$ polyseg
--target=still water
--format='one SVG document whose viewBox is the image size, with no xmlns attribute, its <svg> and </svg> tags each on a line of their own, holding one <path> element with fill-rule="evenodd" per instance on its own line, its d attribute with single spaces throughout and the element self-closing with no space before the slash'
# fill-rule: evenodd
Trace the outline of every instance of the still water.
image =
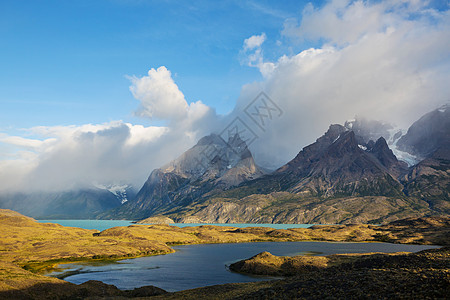
<svg viewBox="0 0 450 300">
<path fill-rule="evenodd" d="M 172 247 L 178 251 L 172 254 L 123 260 L 116 263 L 100 265 L 84 264 L 68 264 L 63 266 L 69 268 L 64 271 L 69 271 L 76 275 L 64 277 L 66 281 L 78 284 L 91 280 L 99 280 L 105 283 L 115 285 L 121 289 L 130 289 L 147 285 L 153 285 L 169 291 L 177 291 L 212 285 L 239 282 L 248 282 L 271 279 L 266 277 L 253 277 L 231 272 L 225 267 L 229 264 L 252 256 L 264 251 L 268 251 L 275 255 L 289 256 L 312 253 L 323 255 L 342 253 L 393 252 L 403 251 L 408 252 L 414 252 L 437 247 L 421 245 L 407 245 L 380 243 L 341 243 L 319 242 L 261 242 L 257 243 L 223 244 L 191 245 Z M 60 273 L 54 273 L 50 276 L 62 275 Z"/>
<path fill-rule="evenodd" d="M 133 224 L 132 221 L 122 220 L 39 220 L 39 222 L 44 223 L 54 223 L 70 227 L 77 227 L 87 229 L 95 229 L 100 231 L 105 230 L 112 227 L 119 226 L 128 226 Z M 174 223 L 169 225 L 180 227 L 194 226 L 209 225 L 224 226 L 239 227 L 239 228 L 246 227 L 268 227 L 276 229 L 301 228 L 307 228 L 313 225 L 311 224 L 255 224 L 247 223 L 243 224 L 229 223 L 226 224 L 222 223 L 207 223 L 209 224 L 201 223 Z"/>
</svg>

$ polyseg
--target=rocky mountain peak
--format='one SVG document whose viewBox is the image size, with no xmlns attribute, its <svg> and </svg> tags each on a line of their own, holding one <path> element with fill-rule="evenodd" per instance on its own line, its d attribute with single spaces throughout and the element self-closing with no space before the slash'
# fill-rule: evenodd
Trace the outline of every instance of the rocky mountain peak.
<svg viewBox="0 0 450 300">
<path fill-rule="evenodd" d="M 326 133 L 320 137 L 316 140 L 316 143 L 320 144 L 323 146 L 328 146 L 335 142 L 340 136 L 343 133 L 348 131 L 348 129 L 343 126 L 339 124 L 334 124 L 330 125 Z"/>
<path fill-rule="evenodd" d="M 207 174 L 207 177 L 219 177 L 224 174 L 227 170 L 236 167 L 242 160 L 253 157 L 247 147 L 246 143 L 237 135 L 230 137 L 228 142 L 224 141 L 219 135 L 211 134 L 200 139 L 198 143 L 179 157 L 161 168 L 162 172 L 172 172 L 187 178 L 198 178 Z"/>
<path fill-rule="evenodd" d="M 200 139 L 195 146 L 204 146 L 213 144 L 222 146 L 223 147 L 224 147 L 226 143 L 225 142 L 219 135 L 212 133 L 212 134 L 205 136 Z"/>
<path fill-rule="evenodd" d="M 322 195 L 329 196 L 337 194 L 354 195 L 370 195 L 374 194 L 395 195 L 402 193 L 399 184 L 390 174 L 387 168 L 364 146 L 359 144 L 357 136 L 354 131 L 339 125 L 332 125 L 327 132 L 314 143 L 305 148 L 289 163 L 277 170 L 277 174 L 283 177 L 283 182 L 289 183 L 288 191 L 297 192 L 308 191 L 314 195 Z M 380 154 L 383 159 L 396 159 L 390 151 L 384 138 L 380 138 L 374 144 L 374 153 Z"/>
<path fill-rule="evenodd" d="M 450 144 L 450 105 L 447 104 L 426 114 L 411 125 L 406 134 L 399 139 L 397 143 L 397 147 L 399 150 L 407 152 L 422 159 L 430 157 L 439 149 L 444 148 L 449 148 Z"/>
<path fill-rule="evenodd" d="M 390 148 L 388 146 L 386 140 L 382 137 L 381 137 L 369 148 L 368 146 L 368 152 L 373 154 L 374 155 L 379 159 L 382 164 L 386 166 L 392 162 L 397 162 L 397 159 Z"/>
<path fill-rule="evenodd" d="M 114 213 L 123 217 L 131 216 L 146 217 L 162 209 L 174 208 L 189 204 L 215 189 L 227 189 L 248 180 L 257 178 L 264 174 L 256 164 L 244 140 L 238 135 L 231 136 L 228 141 L 223 140 L 219 135 L 211 134 L 200 139 L 197 144 L 169 163 L 159 169 L 153 170 L 149 177 L 133 201 L 128 201 Z"/>
<path fill-rule="evenodd" d="M 391 149 L 388 146 L 386 141 L 382 136 L 374 143 L 367 143 L 367 149 L 368 153 L 372 154 L 392 175 L 396 178 L 403 174 L 407 172 L 408 165 L 404 162 L 398 160 Z"/>
<path fill-rule="evenodd" d="M 365 144 L 372 140 L 376 140 L 381 137 L 388 139 L 391 135 L 390 131 L 394 129 L 392 125 L 375 120 L 370 120 L 363 118 L 355 117 L 355 119 L 346 121 L 344 125 L 346 129 L 354 131 L 359 144 Z"/>
<path fill-rule="evenodd" d="M 358 144 L 355 133 L 352 131 L 347 131 L 342 133 L 341 133 L 335 141 L 328 147 L 327 152 L 327 153 L 332 155 L 335 156 L 341 156 L 345 154 L 343 153 L 353 153 L 362 151 L 358 146 Z"/>
</svg>

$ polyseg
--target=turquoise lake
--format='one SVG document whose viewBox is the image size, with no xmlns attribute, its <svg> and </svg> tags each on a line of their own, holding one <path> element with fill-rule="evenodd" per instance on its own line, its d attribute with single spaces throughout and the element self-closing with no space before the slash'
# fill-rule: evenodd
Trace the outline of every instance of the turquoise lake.
<svg viewBox="0 0 450 300">
<path fill-rule="evenodd" d="M 38 220 L 39 222 L 44 223 L 54 223 L 70 227 L 77 227 L 87 229 L 95 229 L 101 231 L 110 228 L 118 226 L 126 226 L 133 225 L 132 221 L 120 220 Z M 212 225 L 222 226 L 241 227 L 268 227 L 276 229 L 301 228 L 308 228 L 314 224 L 254 224 L 248 223 L 244 224 L 228 223 L 175 223 L 170 226 L 184 227 L 191 226 Z"/>
</svg>

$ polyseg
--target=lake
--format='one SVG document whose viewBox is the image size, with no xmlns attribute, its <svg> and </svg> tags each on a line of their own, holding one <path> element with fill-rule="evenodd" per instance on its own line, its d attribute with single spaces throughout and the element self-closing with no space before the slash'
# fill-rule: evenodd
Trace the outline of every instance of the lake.
<svg viewBox="0 0 450 300">
<path fill-rule="evenodd" d="M 342 243 L 320 242 L 260 242 L 258 243 L 223 244 L 188 245 L 172 247 L 178 251 L 172 254 L 123 260 L 116 263 L 100 264 L 71 264 L 61 265 L 67 268 L 65 272 L 70 271 L 78 274 L 65 277 L 64 280 L 78 284 L 91 280 L 99 280 L 105 283 L 114 285 L 121 289 L 130 289 L 147 285 L 153 285 L 169 291 L 177 291 L 212 285 L 239 282 L 248 282 L 271 279 L 267 277 L 254 277 L 230 272 L 226 266 L 239 260 L 248 258 L 264 251 L 268 251 L 275 255 L 289 256 L 312 253 L 323 255 L 342 253 L 393 252 L 403 251 L 408 252 L 414 252 L 437 247 L 426 245 L 408 245 L 381 243 Z M 53 272 L 50 276 L 58 276 L 63 272 Z"/>
<path fill-rule="evenodd" d="M 126 226 L 133 225 L 132 221 L 126 220 L 38 220 L 38 222 L 43 223 L 54 223 L 69 227 L 77 227 L 87 229 L 95 229 L 101 231 L 114 227 L 119 226 Z M 268 227 L 276 229 L 301 228 L 307 228 L 312 226 L 314 224 L 257 224 L 247 223 L 243 224 L 231 223 L 174 223 L 169 225 L 178 227 L 197 226 L 206 225 L 227 226 L 243 228 L 244 227 Z M 145 224 L 137 224 L 140 225 L 147 225 Z"/>
</svg>

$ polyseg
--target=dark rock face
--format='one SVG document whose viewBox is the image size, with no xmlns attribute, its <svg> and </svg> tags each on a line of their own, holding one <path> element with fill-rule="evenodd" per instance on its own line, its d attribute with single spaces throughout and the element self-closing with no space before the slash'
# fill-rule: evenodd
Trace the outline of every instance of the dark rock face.
<svg viewBox="0 0 450 300">
<path fill-rule="evenodd" d="M 450 148 L 440 148 L 430 157 L 425 159 L 411 168 L 405 183 L 405 189 L 409 195 L 423 199 L 429 203 L 432 208 L 440 212 L 446 213 L 450 213 Z"/>
<path fill-rule="evenodd" d="M 292 192 L 298 192 L 308 190 L 314 195 L 322 196 L 343 195 L 364 195 L 393 196 L 401 194 L 401 187 L 399 182 L 390 174 L 389 170 L 397 167 L 399 163 L 386 144 L 384 138 L 380 138 L 370 151 L 365 151 L 358 143 L 354 132 L 346 130 L 342 125 L 332 125 L 326 133 L 313 144 L 305 148 L 289 163 L 277 170 L 277 172 L 294 184 L 285 190 Z"/>
<path fill-rule="evenodd" d="M 403 174 L 407 173 L 408 167 L 406 163 L 398 161 L 396 157 L 392 151 L 388 146 L 386 140 L 381 136 L 376 142 L 376 143 L 371 145 L 373 146 L 367 145 L 368 152 L 377 158 L 377 159 L 390 173 L 392 175 L 396 178 Z"/>
<path fill-rule="evenodd" d="M 423 159 L 432 156 L 434 152 L 440 149 L 450 149 L 450 105 L 447 104 L 442 107 L 424 115 L 409 128 L 407 134 L 400 138 L 397 144 L 398 149 L 417 156 Z"/>
</svg>

